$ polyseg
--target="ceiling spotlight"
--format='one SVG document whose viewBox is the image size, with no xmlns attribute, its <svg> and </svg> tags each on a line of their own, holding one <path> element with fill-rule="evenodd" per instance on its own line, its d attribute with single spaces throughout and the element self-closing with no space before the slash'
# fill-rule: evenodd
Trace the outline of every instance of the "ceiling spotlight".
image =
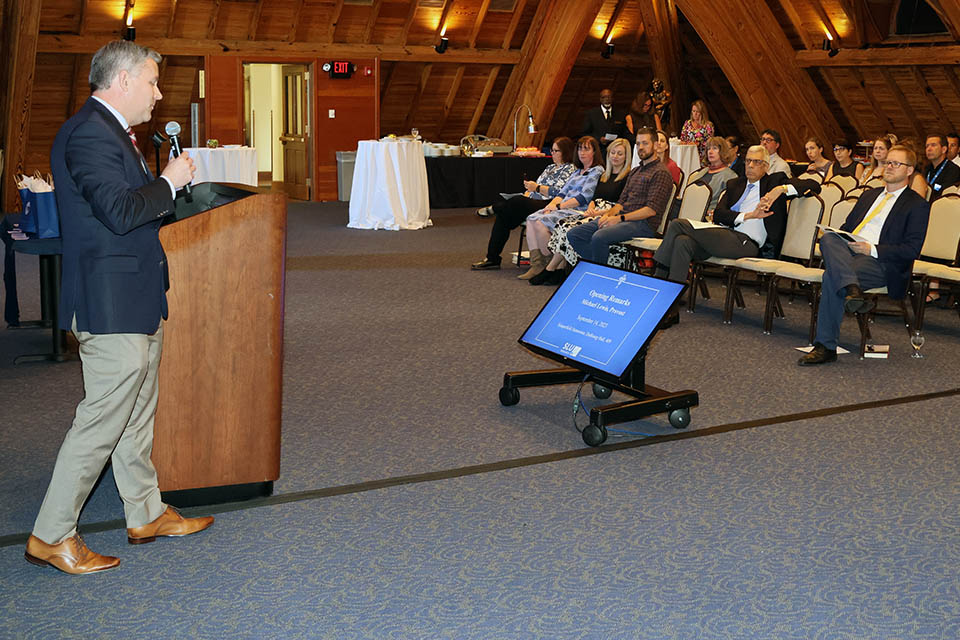
<svg viewBox="0 0 960 640">
<path fill-rule="evenodd" d="M 613 55 L 615 50 L 615 46 L 612 42 L 608 40 L 606 44 L 606 48 L 600 55 L 605 59 L 609 59 Z"/>
<path fill-rule="evenodd" d="M 435 49 L 438 54 L 443 54 L 448 48 L 449 41 L 446 36 L 442 36 L 440 40 L 439 44 L 435 45 Z"/>
</svg>

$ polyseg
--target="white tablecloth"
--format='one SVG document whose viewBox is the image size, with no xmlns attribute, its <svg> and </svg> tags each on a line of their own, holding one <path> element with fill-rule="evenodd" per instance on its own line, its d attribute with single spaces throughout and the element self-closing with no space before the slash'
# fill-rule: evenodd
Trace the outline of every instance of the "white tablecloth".
<svg viewBox="0 0 960 640">
<path fill-rule="evenodd" d="M 405 140 L 387 141 L 364 140 L 359 142 L 354 171 L 349 207 L 349 227 L 363 229 L 418 229 L 432 225 L 429 215 L 429 194 L 422 142 Z"/>
<path fill-rule="evenodd" d="M 258 170 L 256 149 L 248 147 L 230 148 L 219 147 L 213 149 L 205 147 L 201 148 L 183 148 L 195 162 L 196 172 L 193 180 L 194 184 L 205 182 L 218 182 L 235 183 L 258 186 Z"/>
<path fill-rule="evenodd" d="M 684 173 L 684 183 L 692 173 L 701 167 L 698 148 L 695 144 L 681 144 L 677 138 L 670 139 L 670 157 L 680 168 Z M 634 153 L 632 161 L 632 168 L 638 166 L 640 161 L 638 155 Z"/>
</svg>

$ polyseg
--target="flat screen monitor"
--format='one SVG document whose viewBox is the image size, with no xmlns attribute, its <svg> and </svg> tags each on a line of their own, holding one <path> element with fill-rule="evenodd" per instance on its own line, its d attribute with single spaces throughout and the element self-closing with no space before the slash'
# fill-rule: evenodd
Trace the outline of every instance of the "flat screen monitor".
<svg viewBox="0 0 960 640">
<path fill-rule="evenodd" d="M 662 318 L 684 290 L 685 285 L 581 260 L 534 319 L 518 342 L 535 352 L 602 378 L 624 381 L 629 375 L 629 367 L 639 353 L 646 349 Z"/>
</svg>

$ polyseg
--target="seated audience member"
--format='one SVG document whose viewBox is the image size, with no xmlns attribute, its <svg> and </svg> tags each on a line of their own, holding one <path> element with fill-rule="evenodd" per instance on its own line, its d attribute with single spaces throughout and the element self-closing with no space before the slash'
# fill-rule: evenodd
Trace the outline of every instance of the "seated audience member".
<svg viewBox="0 0 960 640">
<path fill-rule="evenodd" d="M 826 176 L 831 165 L 831 161 L 823 156 L 823 144 L 815 137 L 809 137 L 805 143 L 805 151 L 810 162 L 807 168 L 807 172 L 820 174 L 821 178 Z"/>
<path fill-rule="evenodd" d="M 830 167 L 825 177 L 824 181 L 828 181 L 835 176 L 840 175 L 854 177 L 859 182 L 863 173 L 863 165 L 855 161 L 852 157 L 852 145 L 846 140 L 842 139 L 835 141 L 833 149 L 836 160 Z"/>
<path fill-rule="evenodd" d="M 580 176 L 575 172 L 556 192 L 552 199 L 537 199 L 525 196 L 515 196 L 494 206 L 495 219 L 488 244 L 486 259 L 471 265 L 471 270 L 481 270 L 500 269 L 501 253 L 513 229 L 519 226 L 531 214 L 541 210 L 555 202 L 558 198 L 564 202 L 575 196 L 581 196 L 580 188 L 586 188 L 585 176 Z M 584 201 L 584 208 L 589 200 L 597 178 L 593 177 L 589 195 Z M 575 165 L 578 170 L 583 168 L 578 158 Z M 536 185 L 531 184 L 527 187 L 531 191 L 536 191 Z M 544 193 L 547 189 L 541 188 L 540 193 Z"/>
<path fill-rule="evenodd" d="M 636 132 L 639 128 L 644 127 L 655 129 L 662 129 L 659 116 L 655 110 L 652 98 L 648 92 L 644 91 L 637 94 L 631 105 L 625 120 L 626 127 L 630 135 L 631 140 L 635 138 Z"/>
<path fill-rule="evenodd" d="M 925 179 L 932 191 L 930 201 L 932 202 L 941 197 L 944 189 L 960 182 L 960 168 L 947 159 L 947 141 L 945 136 L 935 134 L 927 136 L 925 146 L 926 157 L 929 162 L 926 166 L 924 172 Z"/>
<path fill-rule="evenodd" d="M 861 183 L 865 184 L 870 180 L 874 178 L 878 178 L 882 179 L 883 173 L 882 163 L 886 158 L 889 149 L 897 143 L 897 139 L 895 135 L 891 134 L 887 134 L 878 138 L 874 141 L 870 164 L 864 170 L 861 176 Z"/>
<path fill-rule="evenodd" d="M 897 142 L 912 152 L 916 160 L 913 174 L 909 180 L 909 184 L 910 188 L 922 197 L 926 198 L 929 190 L 927 182 L 924 176 L 924 169 L 926 164 L 925 153 L 925 149 L 921 150 L 921 145 L 914 137 L 907 137 Z"/>
<path fill-rule="evenodd" d="M 707 166 L 693 173 L 690 179 L 689 184 L 704 184 L 710 187 L 712 198 L 708 206 L 708 211 L 712 212 L 716 208 L 721 194 L 725 189 L 728 182 L 739 176 L 727 165 L 732 158 L 732 152 L 726 139 L 719 137 L 712 137 L 707 142 Z"/>
<path fill-rule="evenodd" d="M 560 194 L 541 210 L 532 214 L 527 217 L 527 242 L 530 254 L 530 270 L 518 277 L 529 280 L 540 274 L 545 268 L 551 257 L 547 244 L 551 233 L 559 220 L 574 215 L 579 217 L 592 201 L 600 177 L 604 170 L 602 153 L 597 140 L 591 136 L 585 136 L 578 141 L 578 169 L 562 188 Z"/>
<path fill-rule="evenodd" d="M 657 139 L 655 149 L 657 159 L 664 164 L 670 173 L 674 183 L 679 190 L 682 170 L 669 156 L 669 139 L 666 133 L 661 130 L 656 131 Z"/>
<path fill-rule="evenodd" d="M 739 138 L 736 136 L 727 136 L 726 139 L 731 149 L 734 159 L 730 162 L 730 168 L 740 177 L 744 177 L 745 173 L 745 167 L 743 158 L 740 152 L 741 143 Z"/>
<path fill-rule="evenodd" d="M 706 165 L 706 141 L 715 135 L 713 123 L 709 121 L 708 117 L 707 108 L 703 100 L 697 99 L 692 104 L 690 118 L 684 123 L 679 136 L 681 142 L 692 143 L 697 145 L 700 157 L 700 161 L 702 165 Z"/>
<path fill-rule="evenodd" d="M 551 146 L 551 151 L 553 163 L 547 166 L 536 181 L 524 181 L 525 192 L 523 196 L 538 200 L 544 200 L 554 197 L 576 169 L 573 163 L 574 151 L 574 143 L 570 138 L 563 136 L 555 139 Z M 490 205 L 477 210 L 477 215 L 481 217 L 489 217 L 494 215 L 496 205 Z M 498 205 L 504 205 L 503 200 Z"/>
<path fill-rule="evenodd" d="M 609 245 L 636 237 L 653 237 L 661 216 L 666 215 L 666 207 L 672 188 L 670 173 L 655 156 L 656 132 L 642 127 L 637 134 L 635 151 L 640 157 L 640 165 L 630 172 L 619 201 L 601 217 L 568 231 L 568 241 L 580 258 L 603 264 L 607 262 Z"/>
<path fill-rule="evenodd" d="M 792 174 L 789 166 L 785 160 L 781 158 L 778 154 L 781 144 L 781 137 L 778 131 L 771 129 L 766 129 L 761 133 L 760 144 L 766 149 L 768 156 L 768 173 L 772 174 L 781 172 L 785 173 L 787 178 L 791 178 Z"/>
<path fill-rule="evenodd" d="M 907 294 L 914 260 L 918 257 L 925 238 L 929 215 L 929 204 L 908 187 L 916 162 L 913 152 L 898 144 L 889 150 L 883 172 L 885 186 L 865 191 L 840 228 L 866 239 L 859 242 L 849 242 L 835 233 L 825 233 L 820 240 L 820 250 L 825 264 L 817 323 L 817 332 L 813 350 L 799 359 L 800 366 L 817 365 L 836 361 L 838 336 L 844 313 L 868 312 L 873 304 L 864 297 L 863 290 L 886 286 L 891 299 L 901 299 Z"/>
<path fill-rule="evenodd" d="M 617 139 L 608 148 L 606 170 L 599 180 L 592 200 L 583 216 L 571 216 L 560 220 L 550 236 L 547 247 L 552 256 L 545 269 L 547 273 L 566 269 L 567 265 L 575 265 L 578 259 L 568 242 L 567 233 L 570 229 L 589 221 L 611 208 L 618 201 L 626 183 L 626 179 L 630 172 L 631 157 L 630 144 L 626 139 Z M 555 276 L 549 279 L 543 274 L 543 278 L 537 277 L 531 280 L 531 284 L 551 283 L 561 276 Z"/>
<path fill-rule="evenodd" d="M 600 106 L 588 110 L 584 119 L 581 132 L 581 137 L 592 136 L 598 140 L 603 150 L 615 138 L 622 137 L 625 130 L 625 112 L 613 106 L 613 92 L 609 89 L 602 89 L 600 96 Z"/>
<path fill-rule="evenodd" d="M 960 134 L 953 132 L 946 135 L 948 144 L 947 147 L 947 158 L 959 167 L 960 167 Z"/>
<path fill-rule="evenodd" d="M 767 174 L 768 156 L 764 146 L 756 145 L 748 149 L 745 160 L 747 177 L 731 179 L 726 186 L 726 192 L 714 211 L 713 222 L 720 227 L 695 228 L 687 219 L 675 220 L 668 226 L 662 243 L 654 254 L 655 276 L 678 282 L 687 281 L 690 264 L 693 260 L 703 260 L 712 256 L 728 258 L 757 257 L 776 257 L 779 253 L 786 225 L 786 199 L 798 196 L 819 193 L 820 185 L 814 180 L 789 179 L 783 172 Z M 665 319 L 662 328 L 671 326 L 680 320 L 675 308 Z"/>
</svg>

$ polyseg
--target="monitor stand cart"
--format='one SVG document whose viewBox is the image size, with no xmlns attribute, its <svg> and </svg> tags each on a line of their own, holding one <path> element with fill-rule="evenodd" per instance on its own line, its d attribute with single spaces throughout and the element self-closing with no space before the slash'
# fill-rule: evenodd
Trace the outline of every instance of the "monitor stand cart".
<svg viewBox="0 0 960 640">
<path fill-rule="evenodd" d="M 546 370 L 508 372 L 504 374 L 503 385 L 499 391 L 499 400 L 503 406 L 518 405 L 520 398 L 519 388 L 564 384 L 579 383 L 588 375 L 594 379 L 592 387 L 595 398 L 608 399 L 614 389 L 637 399 L 592 408 L 590 412 L 590 422 L 582 431 L 583 441 L 590 446 L 600 446 L 607 438 L 607 426 L 636 420 L 656 414 L 667 412 L 670 424 L 677 429 L 686 428 L 690 422 L 690 408 L 699 404 L 698 392 L 691 390 L 670 392 L 645 384 L 645 354 L 640 352 L 628 369 L 627 384 L 608 381 L 576 368 L 568 367 Z"/>
</svg>

